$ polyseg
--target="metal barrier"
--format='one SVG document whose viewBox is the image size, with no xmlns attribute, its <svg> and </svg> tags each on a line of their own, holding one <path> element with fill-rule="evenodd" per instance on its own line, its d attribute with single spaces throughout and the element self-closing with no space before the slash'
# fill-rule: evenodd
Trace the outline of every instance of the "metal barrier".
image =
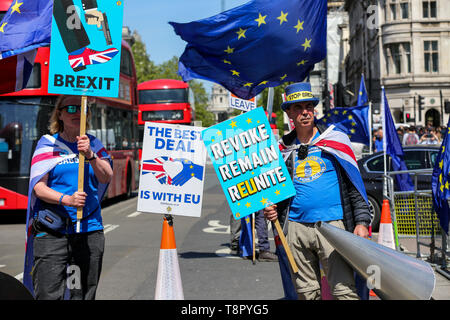
<svg viewBox="0 0 450 320">
<path fill-rule="evenodd" d="M 440 226 L 439 220 L 433 208 L 431 185 L 432 168 L 431 169 L 417 170 L 389 172 L 385 178 L 384 196 L 390 201 L 391 215 L 393 224 L 397 250 L 401 250 L 398 238 L 416 238 L 416 258 L 427 258 L 431 264 L 436 264 L 436 271 L 439 268 L 443 269 L 445 277 L 449 278 L 450 274 L 447 270 L 447 257 L 450 257 L 448 246 L 448 238 Z M 394 176 L 398 174 L 403 174 L 406 173 L 410 174 L 414 182 L 414 191 L 394 191 Z M 418 190 L 418 176 L 430 176 L 430 189 L 426 190 Z M 426 254 L 421 253 L 421 245 L 430 249 Z"/>
</svg>

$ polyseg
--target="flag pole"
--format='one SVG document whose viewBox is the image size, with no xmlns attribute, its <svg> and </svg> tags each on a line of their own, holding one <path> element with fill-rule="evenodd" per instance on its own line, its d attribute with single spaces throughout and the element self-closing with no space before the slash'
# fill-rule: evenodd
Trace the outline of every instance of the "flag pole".
<svg viewBox="0 0 450 320">
<path fill-rule="evenodd" d="M 373 152 L 373 140 L 372 133 L 373 129 L 372 110 L 372 103 L 373 102 L 369 101 L 369 121 L 369 154 L 372 154 Z"/>
<path fill-rule="evenodd" d="M 87 96 L 82 96 L 81 103 L 80 127 L 80 137 L 85 135 L 86 129 L 87 100 Z M 85 156 L 79 152 L 79 159 L 78 182 L 78 192 L 83 192 L 84 188 L 84 168 Z M 80 223 L 83 216 L 83 207 L 77 209 L 77 216 L 76 233 L 80 233 Z"/>
<path fill-rule="evenodd" d="M 386 140 L 386 134 L 385 129 L 386 131 L 385 102 L 386 104 L 385 97 L 385 91 L 384 86 L 382 86 L 381 95 L 381 112 L 382 122 L 383 142 L 383 154 L 384 168 L 383 189 L 383 196 L 387 198 L 387 182 L 386 184 L 387 167 Z"/>
<path fill-rule="evenodd" d="M 255 255 L 256 257 L 255 248 L 255 213 L 252 213 L 252 248 L 253 252 L 252 259 L 253 264 L 255 264 Z"/>
</svg>

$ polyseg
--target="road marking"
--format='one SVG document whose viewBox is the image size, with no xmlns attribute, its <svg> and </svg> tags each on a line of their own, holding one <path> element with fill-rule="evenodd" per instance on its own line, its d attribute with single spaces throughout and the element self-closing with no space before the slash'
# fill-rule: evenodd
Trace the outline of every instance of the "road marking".
<svg viewBox="0 0 450 320">
<path fill-rule="evenodd" d="M 130 214 L 126 217 L 131 217 L 129 218 L 133 217 L 136 217 L 140 215 L 141 214 L 143 213 L 141 212 L 136 211 L 136 212 Z"/>
<path fill-rule="evenodd" d="M 220 224 L 220 220 L 209 220 L 208 223 L 209 227 L 203 229 L 203 232 L 209 233 L 224 234 L 229 234 L 230 232 L 230 226 L 228 225 L 222 225 Z"/>
<path fill-rule="evenodd" d="M 215 251 L 215 254 L 220 257 L 222 257 L 234 259 L 241 259 L 241 257 L 236 255 L 231 254 L 231 249 L 227 247 L 225 247 L 220 249 L 219 249 Z"/>
<path fill-rule="evenodd" d="M 0 268 L 2 268 L 6 267 L 6 265 L 2 265 L 4 264 L 0 265 Z"/>
<path fill-rule="evenodd" d="M 108 233 L 108 232 L 112 231 L 120 226 L 118 225 L 112 225 L 108 224 L 104 226 L 104 234 Z"/>
</svg>

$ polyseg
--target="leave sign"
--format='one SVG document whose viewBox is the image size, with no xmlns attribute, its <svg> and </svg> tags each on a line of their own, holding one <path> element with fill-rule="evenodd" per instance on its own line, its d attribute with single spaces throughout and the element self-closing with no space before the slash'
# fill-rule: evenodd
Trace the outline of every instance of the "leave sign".
<svg viewBox="0 0 450 320">
<path fill-rule="evenodd" d="M 207 150 L 235 219 L 240 219 L 257 211 L 273 203 L 277 203 L 295 195 L 295 189 L 284 162 L 264 111 L 261 107 L 254 110 L 220 123 L 202 131 L 202 136 Z"/>
<path fill-rule="evenodd" d="M 230 93 L 230 99 L 229 97 L 230 107 L 243 111 L 250 111 L 256 108 L 256 97 L 251 98 L 253 99 L 247 100 L 241 99 L 236 96 L 232 93 Z"/>
<path fill-rule="evenodd" d="M 49 93 L 93 96 L 118 97 L 121 53 L 122 30 L 123 8 L 123 0 L 54 0 L 53 11 L 48 89 Z"/>
<path fill-rule="evenodd" d="M 145 126 L 143 142 L 141 171 L 139 187 L 138 204 L 137 211 L 156 213 L 200 217 L 202 204 L 206 157 L 205 147 L 201 138 L 201 132 L 204 128 L 150 122 L 146 122 Z"/>
</svg>

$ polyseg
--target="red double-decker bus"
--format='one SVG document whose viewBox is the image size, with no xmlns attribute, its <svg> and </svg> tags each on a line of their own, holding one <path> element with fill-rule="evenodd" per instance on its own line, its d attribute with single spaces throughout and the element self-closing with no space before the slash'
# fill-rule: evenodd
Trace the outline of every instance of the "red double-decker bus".
<svg viewBox="0 0 450 320">
<path fill-rule="evenodd" d="M 49 119 L 58 95 L 47 93 L 48 83 L 50 47 L 42 47 L 38 49 L 31 77 L 26 88 L 17 92 L 0 95 L 0 210 L 26 209 L 31 159 L 38 140 L 43 135 L 48 133 Z M 87 133 L 94 135 L 102 141 L 113 160 L 114 175 L 105 198 L 110 198 L 125 194 L 130 195 L 131 191 L 136 189 L 139 172 L 138 161 L 138 149 L 140 145 L 137 129 L 138 117 L 136 71 L 130 46 L 122 40 L 122 48 L 119 97 L 113 98 L 95 97 L 91 108 L 90 127 Z M 9 6 L 0 6 L 2 11 L 8 10 Z M 4 4 L 9 1 L 0 1 L 0 5 Z"/>
<path fill-rule="evenodd" d="M 190 125 L 193 123 L 195 111 L 193 95 L 189 87 L 188 83 L 182 81 L 171 79 L 159 79 L 143 82 L 138 85 L 139 101 L 139 112 L 138 121 L 141 126 L 147 121 Z"/>
</svg>

